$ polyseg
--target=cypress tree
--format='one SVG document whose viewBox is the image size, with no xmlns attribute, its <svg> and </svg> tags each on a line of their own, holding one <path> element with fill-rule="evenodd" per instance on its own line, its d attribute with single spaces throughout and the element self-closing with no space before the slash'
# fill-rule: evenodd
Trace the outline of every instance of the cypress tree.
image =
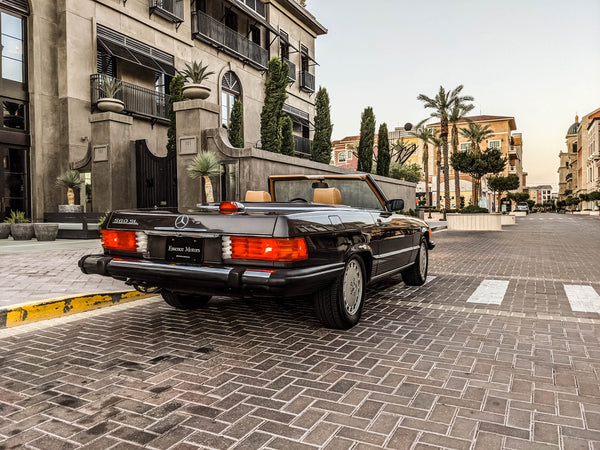
<svg viewBox="0 0 600 450">
<path fill-rule="evenodd" d="M 261 114 L 261 133 L 262 149 L 273 152 L 281 153 L 281 117 L 283 113 L 283 108 L 287 95 L 286 89 L 288 82 L 289 68 L 287 63 L 282 63 L 279 58 L 271 58 L 268 66 L 265 84 L 265 98 L 263 108 Z"/>
<path fill-rule="evenodd" d="M 295 155 L 295 144 L 293 136 L 293 124 L 291 118 L 287 114 L 283 114 L 281 118 L 281 130 L 282 136 L 281 153 L 286 155 L 293 156 Z"/>
<path fill-rule="evenodd" d="M 372 107 L 366 107 L 361 116 L 361 127 L 359 144 L 358 149 L 358 165 L 357 170 L 363 172 L 370 173 L 372 168 L 373 151 L 375 128 L 375 118 Z"/>
<path fill-rule="evenodd" d="M 186 100 L 182 92 L 185 79 L 181 74 L 177 74 L 171 81 L 169 87 L 170 91 L 169 106 L 169 117 L 170 121 L 167 135 L 168 139 L 167 146 L 167 154 L 171 155 L 176 153 L 176 116 L 173 107 L 173 103 L 176 102 Z"/>
<path fill-rule="evenodd" d="M 377 168 L 377 174 L 384 176 L 389 176 L 390 162 L 390 149 L 388 136 L 388 132 L 387 123 L 380 124 L 378 135 L 378 145 Z"/>
<path fill-rule="evenodd" d="M 230 125 L 228 131 L 228 137 L 230 142 L 233 147 L 240 148 L 244 147 L 244 141 L 242 136 L 242 132 L 243 114 L 242 105 L 241 101 L 235 99 L 234 102 L 231 114 Z"/>
<path fill-rule="evenodd" d="M 331 141 L 332 127 L 330 116 L 330 102 L 327 90 L 321 86 L 317 93 L 315 102 L 316 112 L 314 120 L 315 130 L 312 146 L 311 159 L 318 162 L 329 164 L 331 157 L 331 153 L 332 145 Z"/>
</svg>

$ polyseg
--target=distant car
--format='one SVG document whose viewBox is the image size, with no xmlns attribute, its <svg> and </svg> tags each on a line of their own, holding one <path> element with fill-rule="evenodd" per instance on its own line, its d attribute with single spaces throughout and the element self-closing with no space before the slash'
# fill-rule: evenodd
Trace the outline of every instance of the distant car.
<svg viewBox="0 0 600 450">
<path fill-rule="evenodd" d="M 523 211 L 527 213 L 529 213 L 529 207 L 527 203 L 528 202 L 520 202 L 517 204 L 516 211 Z"/>
<path fill-rule="evenodd" d="M 270 192 L 249 191 L 244 202 L 225 202 L 198 207 L 195 211 L 164 209 L 117 211 L 110 213 L 102 226 L 101 234 L 104 254 L 83 256 L 79 264 L 84 273 L 104 275 L 122 280 L 142 291 L 152 287 L 162 288 L 161 295 L 168 304 L 178 309 L 197 309 L 214 295 L 268 297 L 313 294 L 318 318 L 329 327 L 347 329 L 359 322 L 367 285 L 400 273 L 406 285 L 423 285 L 427 279 L 428 251 L 434 247 L 429 226 L 424 221 L 395 213 L 405 207 L 402 199 L 388 200 L 370 175 L 282 175 L 270 177 Z"/>
</svg>

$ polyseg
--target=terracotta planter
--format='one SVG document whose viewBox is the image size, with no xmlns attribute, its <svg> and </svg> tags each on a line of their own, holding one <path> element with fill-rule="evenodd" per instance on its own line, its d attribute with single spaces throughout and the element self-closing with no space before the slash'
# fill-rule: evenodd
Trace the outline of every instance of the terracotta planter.
<svg viewBox="0 0 600 450">
<path fill-rule="evenodd" d="M 35 223 L 34 228 L 35 236 L 38 241 L 55 241 L 58 233 L 59 227 L 58 223 Z"/>
<path fill-rule="evenodd" d="M 11 233 L 14 240 L 31 240 L 34 236 L 34 225 L 31 223 L 12 223 L 11 226 Z"/>
<path fill-rule="evenodd" d="M 118 99 L 112 98 L 100 98 L 97 102 L 97 107 L 100 111 L 120 113 L 124 110 L 124 102 Z"/>
<path fill-rule="evenodd" d="M 210 94 L 211 90 L 207 87 L 199 84 L 188 83 L 183 86 L 182 92 L 184 96 L 190 99 L 200 99 L 204 100 L 208 98 Z"/>
<path fill-rule="evenodd" d="M 9 237 L 11 229 L 11 224 L 9 223 L 2 223 L 4 222 L 0 223 L 0 239 L 6 239 Z"/>
</svg>

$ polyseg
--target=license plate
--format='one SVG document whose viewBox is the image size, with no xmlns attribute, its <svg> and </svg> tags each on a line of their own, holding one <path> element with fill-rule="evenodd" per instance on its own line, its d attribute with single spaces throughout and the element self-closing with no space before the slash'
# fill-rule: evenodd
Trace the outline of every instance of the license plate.
<svg viewBox="0 0 600 450">
<path fill-rule="evenodd" d="M 179 237 L 168 237 L 166 244 L 166 259 L 173 261 L 202 262 L 202 253 L 203 241 L 201 238 Z"/>
</svg>

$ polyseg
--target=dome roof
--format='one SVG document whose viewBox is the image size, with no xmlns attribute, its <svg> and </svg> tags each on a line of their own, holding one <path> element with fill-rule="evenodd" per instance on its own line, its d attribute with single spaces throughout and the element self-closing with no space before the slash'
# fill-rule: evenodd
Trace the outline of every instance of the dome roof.
<svg viewBox="0 0 600 450">
<path fill-rule="evenodd" d="M 571 135 L 579 133 L 578 132 L 579 125 L 578 116 L 575 117 L 575 122 L 570 126 L 567 132 L 567 135 Z"/>
</svg>

